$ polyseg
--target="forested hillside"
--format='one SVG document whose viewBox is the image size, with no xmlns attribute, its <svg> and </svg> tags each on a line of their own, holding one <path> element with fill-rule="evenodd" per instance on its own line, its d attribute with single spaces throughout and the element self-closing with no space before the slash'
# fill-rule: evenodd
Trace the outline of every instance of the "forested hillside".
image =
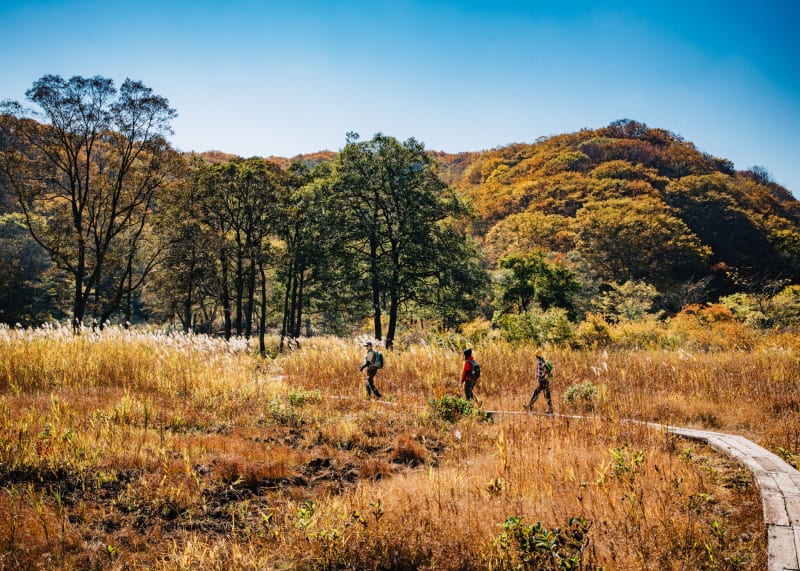
<svg viewBox="0 0 800 571">
<path fill-rule="evenodd" d="M 446 178 L 469 199 L 479 217 L 476 232 L 485 239 L 485 251 L 491 264 L 510 255 L 524 255 L 536 251 L 580 254 L 605 280 L 645 280 L 665 289 L 713 275 L 716 279 L 714 285 L 719 294 L 735 289 L 734 275 L 751 280 L 781 276 L 795 282 L 800 278 L 800 204 L 786 189 L 770 181 L 763 168 L 737 172 L 729 161 L 699 152 L 693 144 L 663 129 L 652 129 L 638 122 L 623 120 L 604 128 L 550 137 L 531 145 L 518 144 L 480 153 L 441 157 Z"/>
<path fill-rule="evenodd" d="M 606 320 L 675 315 L 688 305 L 721 302 L 734 314 L 757 318 L 763 326 L 787 325 L 800 319 L 800 264 L 800 204 L 761 167 L 737 172 L 729 161 L 703 153 L 673 133 L 624 119 L 608 126 L 480 152 L 453 155 L 430 150 L 413 138 L 403 142 L 379 133 L 368 141 L 351 132 L 339 152 L 321 151 L 290 158 L 240 158 L 221 151 L 180 155 L 165 141 L 175 110 L 143 84 L 128 80 L 118 89 L 106 78 L 44 76 L 27 94 L 42 111 L 35 116 L 15 102 L 5 102 L 0 118 L 0 322 L 34 325 L 50 320 L 71 319 L 74 325 L 140 322 L 248 336 L 279 330 L 282 340 L 313 332 L 348 332 L 368 325 L 375 337 L 390 345 L 404 327 L 416 322 L 457 329 L 471 322 L 499 328 L 509 336 L 555 341 L 569 337 L 571 329 L 592 314 Z"/>
</svg>

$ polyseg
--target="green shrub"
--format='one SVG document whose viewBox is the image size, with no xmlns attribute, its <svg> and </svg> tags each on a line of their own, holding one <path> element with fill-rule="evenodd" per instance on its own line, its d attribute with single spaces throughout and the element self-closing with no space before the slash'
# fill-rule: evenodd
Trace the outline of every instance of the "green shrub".
<svg viewBox="0 0 800 571">
<path fill-rule="evenodd" d="M 510 517 L 503 524 L 504 531 L 494 542 L 500 556 L 493 569 L 524 569 L 561 571 L 583 569 L 583 553 L 589 543 L 588 532 L 591 524 L 581 517 L 569 517 L 567 528 L 563 529 L 556 527 L 549 531 L 539 521 L 532 525 L 522 525 L 523 517 Z"/>
<path fill-rule="evenodd" d="M 318 390 L 307 391 L 302 389 L 290 391 L 288 396 L 289 400 L 289 404 L 293 407 L 301 407 L 308 403 L 318 403 L 322 401 L 322 393 Z"/>
<path fill-rule="evenodd" d="M 598 387 L 588 380 L 582 383 L 571 385 L 565 390 L 564 399 L 568 406 L 574 409 L 585 411 L 590 411 L 595 409 L 595 402 L 599 393 Z"/>
<path fill-rule="evenodd" d="M 436 416 L 448 422 L 457 422 L 461 417 L 473 416 L 483 420 L 487 419 L 486 413 L 475 403 L 466 399 L 452 395 L 446 394 L 437 400 L 435 397 L 429 398 L 428 404 Z"/>
<path fill-rule="evenodd" d="M 496 319 L 497 325 L 502 329 L 504 338 L 509 341 L 517 341 L 532 340 L 541 345 L 548 344 L 557 344 L 570 339 L 573 335 L 573 326 L 568 317 L 568 312 L 562 308 L 553 308 L 543 311 L 537 307 L 520 314 L 505 314 Z"/>
</svg>

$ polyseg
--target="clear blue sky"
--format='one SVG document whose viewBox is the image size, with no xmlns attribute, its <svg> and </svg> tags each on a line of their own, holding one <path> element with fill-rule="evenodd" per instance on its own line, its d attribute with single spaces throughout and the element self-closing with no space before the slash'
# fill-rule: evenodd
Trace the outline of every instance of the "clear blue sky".
<svg viewBox="0 0 800 571">
<path fill-rule="evenodd" d="M 659 0 L 602 1 L 400 0 L 131 1 L 0 1 L 0 99 L 24 100 L 26 91 L 42 74 L 106 76 L 120 83 L 127 77 L 140 80 L 168 99 L 180 115 L 174 122 L 174 145 L 184 151 L 220 150 L 245 156 L 289 155 L 343 147 L 348 130 L 369 138 L 378 131 L 402 139 L 414 137 L 431 149 L 452 152 L 479 150 L 585 128 L 598 128 L 625 117 L 679 134 L 705 152 L 732 160 L 738 170 L 761 165 L 796 196 L 800 196 L 800 0 L 775 1 Z"/>
</svg>

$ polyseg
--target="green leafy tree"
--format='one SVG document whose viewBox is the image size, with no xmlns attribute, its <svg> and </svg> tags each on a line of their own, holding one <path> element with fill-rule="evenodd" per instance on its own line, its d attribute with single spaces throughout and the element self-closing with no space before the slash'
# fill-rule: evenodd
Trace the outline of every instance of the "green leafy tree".
<svg viewBox="0 0 800 571">
<path fill-rule="evenodd" d="M 52 263 L 46 253 L 31 237 L 24 217 L 20 213 L 0 215 L 0 322 L 9 324 L 36 325 L 52 317 L 58 319 L 64 317 L 57 303 L 58 283 L 52 267 Z"/>
<path fill-rule="evenodd" d="M 204 192 L 202 181 L 207 164 L 199 157 L 194 156 L 189 159 L 182 177 L 183 184 L 163 196 L 159 204 L 160 215 L 153 222 L 163 253 L 162 261 L 151 274 L 145 289 L 145 294 L 151 311 L 163 320 L 177 316 L 184 331 L 210 331 L 218 298 L 214 285 L 217 242 L 204 217 Z"/>
<path fill-rule="evenodd" d="M 402 143 L 391 137 L 376 133 L 371 141 L 360 141 L 357 134 L 351 133 L 335 165 L 335 192 L 340 200 L 340 211 L 345 217 L 353 254 L 361 262 L 371 303 L 375 337 L 383 338 L 382 315 L 385 306 L 388 314 L 388 324 L 385 343 L 388 348 L 393 345 L 401 306 L 411 301 L 423 306 L 436 302 L 435 294 L 431 294 L 430 287 L 446 268 L 455 269 L 450 261 L 454 241 L 463 244 L 466 240 L 466 233 L 456 231 L 446 223 L 455 217 L 464 217 L 467 211 L 454 193 L 438 176 L 435 163 L 422 144 L 412 138 Z M 474 276 L 473 272 L 451 273 L 457 277 Z M 473 263 L 473 258 L 467 257 L 457 263 Z"/>
<path fill-rule="evenodd" d="M 510 341 L 533 340 L 538 344 L 555 343 L 561 343 L 573 337 L 573 325 L 566 310 L 558 307 L 552 307 L 545 311 L 537 306 L 533 306 L 525 312 L 516 314 L 504 314 L 496 317 L 496 324 L 501 328 L 504 338 Z"/>
<path fill-rule="evenodd" d="M 435 239 L 428 245 L 432 248 L 431 259 L 436 261 L 435 270 L 418 281 L 416 286 L 409 294 L 408 301 L 423 309 L 423 315 L 436 319 L 441 319 L 444 327 L 451 327 L 464 322 L 477 312 L 481 311 L 490 293 L 489 287 L 490 283 L 489 276 L 482 266 L 483 258 L 477 246 L 466 233 L 462 225 L 454 220 L 434 226 Z"/>
<path fill-rule="evenodd" d="M 622 284 L 615 282 L 610 283 L 595 304 L 597 312 L 603 315 L 608 322 L 615 322 L 621 319 L 638 320 L 653 312 L 659 293 L 655 287 L 643 281 L 628 280 Z"/>
<path fill-rule="evenodd" d="M 283 318 L 281 329 L 281 350 L 287 337 L 296 342 L 300 335 L 304 316 L 310 321 L 312 313 L 323 314 L 334 330 L 342 316 L 347 314 L 355 295 L 351 283 L 358 280 L 354 261 L 346 253 L 346 236 L 343 231 L 335 200 L 331 190 L 331 166 L 324 162 L 311 170 L 296 162 L 289 167 L 287 191 L 280 196 L 280 220 L 277 233 L 283 244 L 278 273 L 284 287 Z"/>
<path fill-rule="evenodd" d="M 539 252 L 523 257 L 512 256 L 501 260 L 500 267 L 507 271 L 502 274 L 498 285 L 497 303 L 502 313 L 512 312 L 525 313 L 535 304 L 545 311 L 552 307 L 562 308 L 570 312 L 574 311 L 573 298 L 580 290 L 580 284 L 571 270 L 546 259 L 543 253 Z"/>
<path fill-rule="evenodd" d="M 205 194 L 202 198 L 203 221 L 215 237 L 218 261 L 217 277 L 217 288 L 224 318 L 224 335 L 230 339 L 235 325 L 236 334 L 249 336 L 252 332 L 258 277 L 265 277 L 270 237 L 277 226 L 277 195 L 285 187 L 284 175 L 278 166 L 259 158 L 246 159 L 237 159 L 216 165 L 209 165 L 200 176 L 199 182 Z M 265 304 L 265 292 L 261 291 L 261 301 Z M 262 316 L 266 308 L 262 306 Z"/>
</svg>

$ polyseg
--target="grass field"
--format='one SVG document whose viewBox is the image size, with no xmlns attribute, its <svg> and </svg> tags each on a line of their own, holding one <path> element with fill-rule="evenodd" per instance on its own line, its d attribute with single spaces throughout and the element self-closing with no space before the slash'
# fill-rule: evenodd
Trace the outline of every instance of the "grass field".
<svg viewBox="0 0 800 571">
<path fill-rule="evenodd" d="M 763 337 L 744 350 L 547 350 L 557 369 L 552 385 L 556 410 L 584 419 L 521 414 L 503 415 L 490 422 L 458 398 L 461 352 L 458 343 L 416 343 L 387 353 L 387 366 L 376 379 L 388 402 L 368 401 L 359 369 L 363 355 L 359 341 L 328 338 L 303 339 L 301 348 L 272 359 L 258 358 L 242 340 L 228 343 L 202 336 L 169 335 L 113 329 L 74 336 L 65 329 L 0 330 L 0 515 L 0 567 L 7 569 L 716 569 L 765 569 L 766 539 L 758 491 L 746 469 L 698 444 L 623 420 L 636 419 L 742 434 L 796 464 L 800 446 L 800 341 L 791 335 Z M 484 410 L 521 411 L 534 387 L 530 373 L 535 347 L 494 341 L 474 347 L 484 374 L 476 389 Z"/>
</svg>

